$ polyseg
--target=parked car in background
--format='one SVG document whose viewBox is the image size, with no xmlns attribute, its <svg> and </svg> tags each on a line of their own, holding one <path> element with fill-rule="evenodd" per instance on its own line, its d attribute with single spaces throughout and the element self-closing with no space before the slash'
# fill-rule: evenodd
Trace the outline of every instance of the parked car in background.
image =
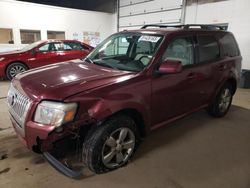
<svg viewBox="0 0 250 188">
<path fill-rule="evenodd" d="M 98 174 L 110 171 L 125 165 L 129 161 L 136 149 L 140 140 L 149 132 L 201 109 L 206 109 L 211 116 L 222 117 L 227 114 L 237 87 L 240 75 L 242 58 L 236 41 L 232 33 L 228 32 L 217 26 L 204 25 L 165 26 L 156 24 L 152 29 L 150 25 L 138 30 L 120 32 L 109 37 L 99 45 L 83 60 L 70 61 L 39 68 L 19 74 L 13 79 L 8 94 L 8 103 L 11 120 L 19 138 L 30 150 L 43 153 L 46 159 L 56 168 L 68 176 L 74 177 L 79 174 L 60 163 L 54 157 L 67 151 L 67 143 L 74 141 L 74 147 L 69 147 L 82 155 L 82 161 L 89 169 Z M 58 154 L 53 156 L 53 151 Z"/>
<path fill-rule="evenodd" d="M 47 40 L 45 41 L 39 41 L 31 44 L 20 50 L 13 51 L 9 52 L 0 53 L 0 77 L 6 77 L 10 80 L 16 75 L 29 69 L 51 64 L 85 57 L 87 55 L 92 51 L 93 47 L 81 42 L 73 40 Z"/>
</svg>

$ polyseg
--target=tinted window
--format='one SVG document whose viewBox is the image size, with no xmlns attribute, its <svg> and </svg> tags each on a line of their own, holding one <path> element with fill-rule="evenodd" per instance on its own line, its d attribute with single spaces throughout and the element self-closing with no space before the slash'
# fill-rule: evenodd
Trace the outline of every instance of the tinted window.
<svg viewBox="0 0 250 188">
<path fill-rule="evenodd" d="M 62 43 L 53 43 L 52 47 L 52 51 L 64 51 L 64 47 Z"/>
<path fill-rule="evenodd" d="M 225 35 L 220 39 L 221 44 L 222 42 L 224 54 L 222 55 L 232 57 L 240 55 L 239 54 L 239 52 L 238 47 L 235 40 L 233 36 L 229 34 Z"/>
<path fill-rule="evenodd" d="M 39 51 L 44 52 L 49 51 L 51 44 L 46 44 L 44 45 L 40 47 L 39 46 Z"/>
<path fill-rule="evenodd" d="M 211 61 L 216 59 L 220 57 L 220 52 L 218 44 L 215 38 L 211 36 L 198 36 L 198 40 L 199 52 L 199 57 L 200 63 Z"/>
<path fill-rule="evenodd" d="M 80 43 L 76 42 L 64 42 L 64 50 L 68 51 L 75 50 L 83 50 L 84 49 L 82 45 Z"/>
<path fill-rule="evenodd" d="M 180 38 L 176 39 L 168 45 L 167 49 L 166 50 L 163 55 L 162 60 L 165 61 L 168 59 L 181 61 L 182 63 L 182 65 L 188 65 L 193 64 L 193 47 L 191 38 Z"/>
<path fill-rule="evenodd" d="M 61 43 L 48 43 L 44 45 L 40 47 L 39 46 L 39 51 L 43 52 L 54 51 L 62 51 L 63 49 L 63 47 Z"/>
</svg>

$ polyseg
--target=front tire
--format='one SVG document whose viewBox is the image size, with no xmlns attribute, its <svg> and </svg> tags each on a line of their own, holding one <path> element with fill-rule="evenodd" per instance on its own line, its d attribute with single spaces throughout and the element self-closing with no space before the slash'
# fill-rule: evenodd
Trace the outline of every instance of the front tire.
<svg viewBox="0 0 250 188">
<path fill-rule="evenodd" d="M 136 125 L 133 119 L 127 116 L 121 115 L 114 117 L 109 120 L 99 127 L 93 129 L 95 130 L 90 130 L 83 144 L 83 160 L 90 170 L 98 174 L 107 172 L 121 167 L 127 164 L 127 163 L 131 158 L 135 151 L 137 147 L 139 139 L 138 133 L 136 129 Z"/>
<path fill-rule="evenodd" d="M 227 83 L 221 88 L 220 92 L 217 95 L 214 102 L 213 103 L 207 110 L 210 115 L 214 117 L 222 117 L 226 115 L 231 105 L 233 97 L 232 87 L 231 84 Z"/>
<path fill-rule="evenodd" d="M 12 80 L 16 75 L 25 71 L 28 70 L 27 66 L 22 63 L 18 62 L 13 62 L 15 63 L 11 63 L 10 66 L 9 64 L 6 70 L 6 76 L 8 80 Z"/>
</svg>

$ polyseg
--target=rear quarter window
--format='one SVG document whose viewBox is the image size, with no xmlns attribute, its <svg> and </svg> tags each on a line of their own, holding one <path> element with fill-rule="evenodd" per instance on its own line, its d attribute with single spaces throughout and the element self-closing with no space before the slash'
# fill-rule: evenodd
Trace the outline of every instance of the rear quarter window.
<svg viewBox="0 0 250 188">
<path fill-rule="evenodd" d="M 214 60 L 220 57 L 220 51 L 218 43 L 214 37 L 212 36 L 197 36 L 198 47 L 199 55 L 199 62 L 202 63 L 209 62 Z"/>
<path fill-rule="evenodd" d="M 230 34 L 228 34 L 224 35 L 224 36 L 220 38 L 220 43 L 222 44 L 223 48 L 223 56 L 227 56 L 232 57 L 239 56 L 240 54 L 237 43 L 236 42 L 234 37 Z"/>
</svg>

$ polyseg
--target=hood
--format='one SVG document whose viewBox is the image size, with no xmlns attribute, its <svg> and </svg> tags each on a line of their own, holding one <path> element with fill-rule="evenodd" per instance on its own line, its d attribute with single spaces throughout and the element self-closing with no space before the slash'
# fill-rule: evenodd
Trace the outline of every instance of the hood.
<svg viewBox="0 0 250 188">
<path fill-rule="evenodd" d="M 62 100 L 70 96 L 95 88 L 120 81 L 124 81 L 135 75 L 135 73 L 125 71 L 121 71 L 108 68 L 89 63 L 79 60 L 73 60 L 75 61 L 64 62 L 38 68 L 23 73 L 16 76 L 13 81 L 13 85 L 24 92 L 28 97 L 35 101 L 39 101 L 43 99 Z"/>
</svg>

